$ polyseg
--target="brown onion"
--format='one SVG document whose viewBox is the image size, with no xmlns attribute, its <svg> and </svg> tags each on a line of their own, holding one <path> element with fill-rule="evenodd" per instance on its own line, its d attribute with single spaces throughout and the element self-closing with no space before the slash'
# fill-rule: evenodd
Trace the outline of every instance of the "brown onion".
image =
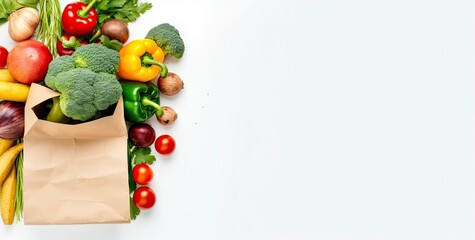
<svg viewBox="0 0 475 240">
<path fill-rule="evenodd" d="M 162 117 L 157 117 L 157 121 L 158 120 L 160 124 L 167 126 L 168 125 L 172 125 L 175 121 L 177 119 L 177 115 L 175 111 L 170 107 L 166 106 L 163 106 L 162 109 L 164 113 Z"/>
<path fill-rule="evenodd" d="M 184 84 L 180 77 L 177 74 L 169 72 L 167 77 L 163 78 L 162 77 L 158 78 L 157 84 L 160 90 L 160 92 L 167 96 L 173 96 L 177 94 L 180 90 L 184 88 Z"/>
<path fill-rule="evenodd" d="M 15 140 L 23 137 L 24 131 L 24 104 L 16 102 L 8 101 L 0 101 L 0 138 L 8 140 Z"/>
</svg>

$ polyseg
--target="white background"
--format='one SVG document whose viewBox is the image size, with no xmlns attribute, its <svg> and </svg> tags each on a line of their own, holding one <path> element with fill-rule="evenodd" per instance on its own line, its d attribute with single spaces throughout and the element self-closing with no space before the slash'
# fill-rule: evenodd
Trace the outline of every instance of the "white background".
<svg viewBox="0 0 475 240">
<path fill-rule="evenodd" d="M 180 61 L 167 61 L 171 71 L 179 74 L 185 82 L 185 89 L 176 97 L 162 99 L 163 104 L 174 107 L 180 117 L 174 126 L 166 129 L 150 119 L 158 134 L 169 133 L 177 140 L 177 151 L 169 158 L 160 157 L 153 167 L 156 174 L 152 187 L 159 194 L 155 209 L 141 213 L 137 221 L 124 225 L 34 226 L 0 226 L 0 239 L 114 239 L 219 240 L 224 239 L 425 240 L 475 240 L 475 2 L 470 0 L 312 0 L 252 0 L 230 1 L 204 0 L 153 0 L 155 7 L 130 26 L 132 39 L 143 38 L 149 28 L 167 21 L 179 29 L 186 44 L 186 53 Z M 0 28 L 0 44 L 12 49 L 5 25 Z"/>
</svg>

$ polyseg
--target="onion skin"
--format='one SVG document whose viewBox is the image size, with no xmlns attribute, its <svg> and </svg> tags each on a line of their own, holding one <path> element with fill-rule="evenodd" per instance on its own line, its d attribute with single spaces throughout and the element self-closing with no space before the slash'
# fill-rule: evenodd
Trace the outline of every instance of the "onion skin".
<svg viewBox="0 0 475 240">
<path fill-rule="evenodd" d="M 161 93 L 167 96 L 174 96 L 184 88 L 184 84 L 180 77 L 177 74 L 169 72 L 167 77 L 163 78 L 159 77 L 157 82 L 158 88 L 159 88 Z"/>
<path fill-rule="evenodd" d="M 168 106 L 163 106 L 162 108 L 164 113 L 162 117 L 157 117 L 158 122 L 163 125 L 167 126 L 171 125 L 176 121 L 177 117 L 177 115 L 173 108 L 172 108 Z"/>
<path fill-rule="evenodd" d="M 21 103 L 9 101 L 0 101 L 0 138 L 8 140 L 15 140 L 23 137 L 24 131 L 24 112 L 25 104 Z"/>
</svg>

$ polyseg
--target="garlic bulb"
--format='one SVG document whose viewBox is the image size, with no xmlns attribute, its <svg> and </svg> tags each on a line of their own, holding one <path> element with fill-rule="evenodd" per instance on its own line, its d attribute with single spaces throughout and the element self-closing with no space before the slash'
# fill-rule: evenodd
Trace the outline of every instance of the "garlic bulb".
<svg viewBox="0 0 475 240">
<path fill-rule="evenodd" d="M 9 34 L 12 39 L 13 40 L 18 42 L 26 40 L 33 36 L 39 24 L 40 18 L 40 14 L 36 9 L 28 7 L 24 7 L 12 13 L 8 18 L 9 23 L 8 28 Z"/>
</svg>

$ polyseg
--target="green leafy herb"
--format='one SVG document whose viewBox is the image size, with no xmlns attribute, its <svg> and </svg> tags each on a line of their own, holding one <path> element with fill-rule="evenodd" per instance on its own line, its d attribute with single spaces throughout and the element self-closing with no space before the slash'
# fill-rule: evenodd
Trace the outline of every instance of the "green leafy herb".
<svg viewBox="0 0 475 240">
<path fill-rule="evenodd" d="M 131 140 L 129 139 L 127 143 L 128 152 L 128 169 L 129 191 L 131 195 L 137 188 L 137 185 L 133 179 L 132 174 L 134 166 L 141 163 L 152 164 L 156 161 L 156 157 L 153 155 L 150 147 L 145 148 L 135 147 Z M 138 209 L 134 202 L 131 196 L 130 203 L 130 216 L 133 221 L 140 213 L 140 209 Z"/>
<path fill-rule="evenodd" d="M 131 153 L 134 148 L 134 147 L 131 141 L 129 139 L 128 144 L 128 172 L 129 178 L 128 176 L 129 184 L 129 192 L 132 193 L 137 189 L 137 185 L 133 179 L 132 177 L 133 163 L 132 159 L 132 155 Z"/>
<path fill-rule="evenodd" d="M 141 148 L 134 146 L 132 142 L 128 139 L 128 168 L 129 190 L 131 195 L 137 188 L 137 185 L 133 179 L 132 175 L 133 167 L 137 164 L 144 163 L 148 164 L 152 164 L 156 160 L 155 156 L 151 152 L 151 148 L 149 147 L 145 148 Z M 133 221 L 140 213 L 140 208 L 139 210 L 133 201 L 133 197 L 130 200 L 130 216 Z"/>
<path fill-rule="evenodd" d="M 19 9 L 23 7 L 27 7 L 36 8 L 37 5 L 39 0 L 17 0 L 15 1 L 11 1 L 12 10 L 13 9 Z"/>
<path fill-rule="evenodd" d="M 136 0 L 103 0 L 95 6 L 98 16 L 99 26 L 105 21 L 112 18 L 121 20 L 127 23 L 135 21 L 139 16 L 147 11 L 152 8 L 152 4 L 147 2 L 140 3 Z M 93 0 L 80 0 L 87 4 Z"/>
<path fill-rule="evenodd" d="M 4 1 L 0 0 L 0 24 L 2 24 L 8 21 L 8 16 L 9 16 L 11 11 L 10 6 L 10 5 L 6 3 L 8 1 Z"/>
<path fill-rule="evenodd" d="M 133 163 L 134 165 L 144 163 L 151 165 L 152 164 L 155 162 L 156 158 L 152 153 L 151 155 L 151 149 L 150 147 L 144 148 L 140 148 L 136 147 L 132 152 L 133 159 Z"/>
<path fill-rule="evenodd" d="M 133 220 L 135 220 L 140 213 L 140 209 L 134 204 L 136 203 L 134 203 L 132 198 L 130 198 L 130 218 Z"/>
<path fill-rule="evenodd" d="M 123 45 L 120 41 L 113 39 L 112 41 L 108 36 L 104 35 L 101 35 L 103 36 L 100 36 L 101 43 L 102 45 L 108 47 L 106 48 L 112 49 L 118 51 L 123 47 Z"/>
<path fill-rule="evenodd" d="M 127 0 L 114 0 L 116 1 L 111 1 L 111 3 L 109 5 L 110 8 L 120 8 L 124 6 L 127 2 Z"/>
<path fill-rule="evenodd" d="M 2 24 L 8 21 L 8 16 L 9 18 L 10 14 L 17 10 L 21 8 L 26 7 L 36 8 L 37 5 L 39 0 L 0 0 L 0 24 Z"/>
<path fill-rule="evenodd" d="M 97 11 L 106 11 L 108 9 L 108 5 L 110 1 L 111 0 L 103 0 L 98 3 L 98 4 L 94 6 L 94 9 Z M 88 3 L 91 1 L 82 1 Z"/>
</svg>

